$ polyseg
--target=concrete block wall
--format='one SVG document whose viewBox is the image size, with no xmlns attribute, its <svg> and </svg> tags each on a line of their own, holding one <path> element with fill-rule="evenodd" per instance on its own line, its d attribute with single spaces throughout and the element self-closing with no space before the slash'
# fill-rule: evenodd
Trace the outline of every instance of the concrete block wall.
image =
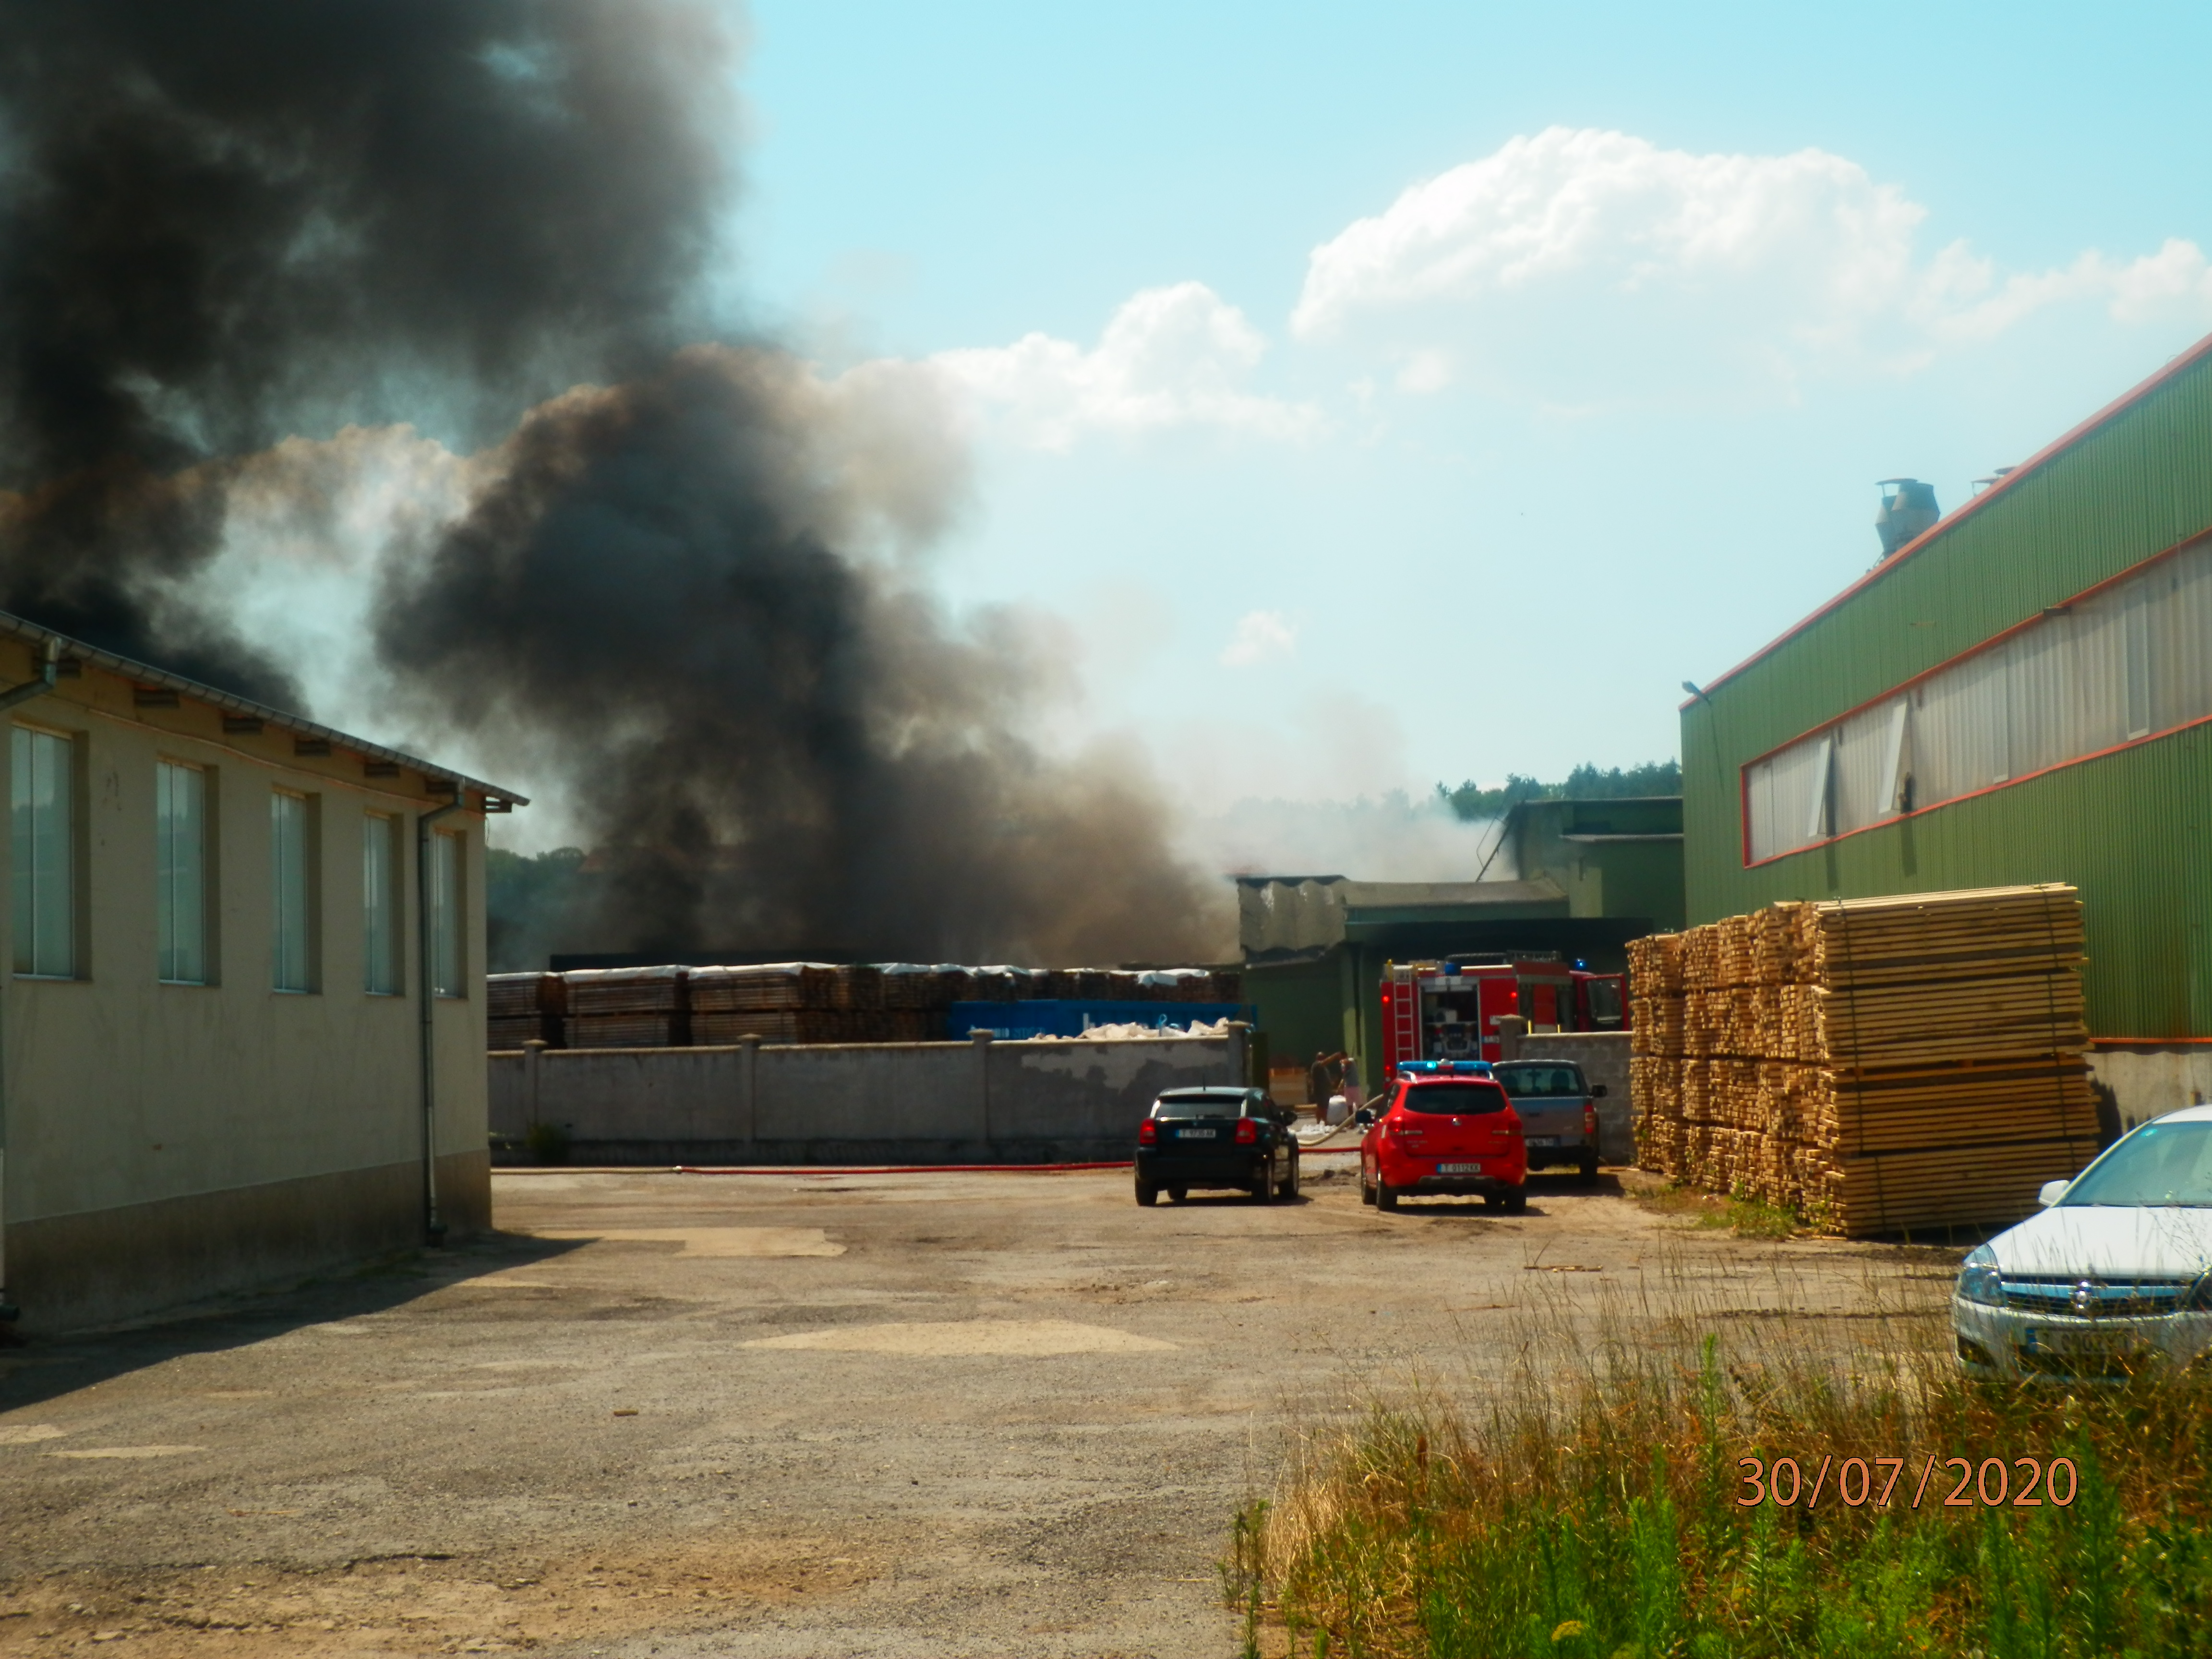
<svg viewBox="0 0 2212 1659">
<path fill-rule="evenodd" d="M 1582 1032 L 1506 1036 L 1504 1059 L 1558 1060 L 1579 1064 L 1589 1084 L 1605 1085 L 1607 1095 L 1595 1103 L 1599 1117 L 1601 1156 L 1607 1164 L 1632 1164 L 1635 1156 L 1629 1072 L 1631 1037 L 1627 1032 Z"/>
<path fill-rule="evenodd" d="M 496 1140 L 520 1140 L 535 1123 L 556 1124 L 568 1136 L 571 1162 L 587 1164 L 823 1164 L 1087 1162 L 1129 1158 L 1137 1126 L 1158 1092 L 1172 1086 L 1243 1082 L 1247 1067 L 1245 1033 L 1235 1028 L 1228 1037 L 1174 1036 L 1083 1041 L 997 1042 L 981 1036 L 964 1042 L 631 1049 L 527 1049 L 489 1056 L 490 1127 Z"/>
</svg>

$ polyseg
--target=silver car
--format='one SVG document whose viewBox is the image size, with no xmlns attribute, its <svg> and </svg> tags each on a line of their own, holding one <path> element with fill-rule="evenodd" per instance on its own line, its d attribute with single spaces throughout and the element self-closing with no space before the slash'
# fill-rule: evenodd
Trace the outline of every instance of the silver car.
<svg viewBox="0 0 2212 1659">
<path fill-rule="evenodd" d="M 1954 1319 L 1960 1364 L 1970 1374 L 2004 1378 L 2108 1379 L 2125 1376 L 2153 1361 L 2193 1362 L 2212 1351 L 2212 1107 L 2194 1107 L 2143 1124 L 2116 1143 L 2072 1181 L 2051 1181 L 2039 1194 L 2042 1212 L 1967 1254 L 1954 1291 Z"/>
<path fill-rule="evenodd" d="M 1492 1066 L 1492 1076 L 1504 1087 L 1522 1126 L 1528 1169 L 1532 1171 L 1547 1166 L 1573 1165 L 1584 1183 L 1595 1182 L 1599 1170 L 1599 1127 L 1594 1102 L 1606 1094 L 1605 1085 L 1589 1085 L 1578 1064 L 1569 1061 L 1547 1060 L 1499 1062 Z"/>
</svg>

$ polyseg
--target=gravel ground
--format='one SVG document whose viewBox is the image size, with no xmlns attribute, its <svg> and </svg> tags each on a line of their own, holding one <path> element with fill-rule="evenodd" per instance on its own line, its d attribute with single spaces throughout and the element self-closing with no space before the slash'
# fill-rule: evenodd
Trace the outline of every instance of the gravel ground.
<svg viewBox="0 0 2212 1659">
<path fill-rule="evenodd" d="M 1236 1504 L 1267 1487 L 1289 1437 L 1415 1379 L 1479 1387 L 1537 1334 L 1689 1310 L 1745 1332 L 1784 1317 L 1863 1343 L 1872 1299 L 1933 1306 L 1950 1269 L 1934 1255 L 1806 1240 L 1759 1244 L 1698 1231 L 1630 1200 L 1610 1175 L 1594 1190 L 1540 1176 L 1524 1218 L 1439 1203 L 1378 1216 L 1314 1157 L 1301 1202 L 1263 1208 L 1232 1198 L 1139 1210 L 1124 1173 L 681 1176 L 671 1173 L 511 1172 L 495 1180 L 501 1236 L 361 1273 L 71 1341 L 0 1350 L 0 1652 L 288 1656 L 494 1651 L 673 1656 L 1146 1656 L 1220 1659 L 1237 1650 L 1214 1569 Z"/>
</svg>

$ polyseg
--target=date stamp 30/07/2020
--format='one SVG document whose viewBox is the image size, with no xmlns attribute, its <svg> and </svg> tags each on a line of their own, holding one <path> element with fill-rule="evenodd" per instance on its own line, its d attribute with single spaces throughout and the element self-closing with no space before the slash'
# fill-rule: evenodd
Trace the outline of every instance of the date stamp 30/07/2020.
<svg viewBox="0 0 2212 1659">
<path fill-rule="evenodd" d="M 1918 1472 L 1908 1507 L 1918 1510 L 1926 1502 L 1942 1508 L 2069 1507 L 2078 1491 L 2078 1476 L 2073 1459 L 2060 1456 L 2046 1463 L 2031 1457 L 1941 1457 L 1930 1455 Z M 1737 1460 L 1745 1492 L 1735 1499 L 1738 1507 L 1817 1505 L 1825 1492 L 1848 1508 L 1893 1506 L 1908 1460 L 1892 1456 L 1835 1458 L 1829 1455 L 1808 1477 L 1797 1458 L 1782 1457 L 1769 1462 L 1750 1455 Z"/>
</svg>

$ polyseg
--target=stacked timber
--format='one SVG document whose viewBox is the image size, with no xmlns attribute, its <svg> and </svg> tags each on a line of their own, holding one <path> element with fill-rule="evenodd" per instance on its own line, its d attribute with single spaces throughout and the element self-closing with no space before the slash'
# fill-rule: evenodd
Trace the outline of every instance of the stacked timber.
<svg viewBox="0 0 2212 1659">
<path fill-rule="evenodd" d="M 637 968 L 492 975 L 488 981 L 489 1047 L 511 1049 L 534 1036 L 556 1047 L 723 1046 L 751 1038 L 775 1044 L 944 1041 L 951 1005 L 965 1001 L 1016 1001 L 1059 994 L 1093 1001 L 1234 1003 L 1241 994 L 1240 975 L 1208 969 L 1060 969 L 905 963 L 836 965 L 796 962 L 735 966 Z"/>
<path fill-rule="evenodd" d="M 494 1050 L 519 1049 L 526 1041 L 541 1041 L 559 1047 L 564 1040 L 562 1021 L 567 1008 L 565 981 L 560 974 L 526 972 L 487 976 L 488 1048 Z"/>
<path fill-rule="evenodd" d="M 679 1046 L 689 1042 L 686 969 L 672 967 L 572 970 L 564 975 L 568 1007 L 564 1025 L 566 1046 L 572 1048 L 652 1048 Z"/>
<path fill-rule="evenodd" d="M 927 1041 L 941 1035 L 941 971 L 900 964 L 889 969 L 874 966 L 788 963 L 694 969 L 690 973 L 692 1042 L 703 1046 L 724 1045 L 751 1038 L 769 1042 L 810 1044 Z"/>
<path fill-rule="evenodd" d="M 2014 1220 L 2029 1212 L 2042 1182 L 2075 1174 L 2098 1148 L 2095 1099 L 2084 1059 L 2081 908 L 2074 888 L 2046 885 L 1821 902 L 1793 902 L 1631 945 L 1632 1085 L 1640 1162 L 1685 1183 L 1790 1207 L 1823 1228 L 1852 1236 Z"/>
</svg>

